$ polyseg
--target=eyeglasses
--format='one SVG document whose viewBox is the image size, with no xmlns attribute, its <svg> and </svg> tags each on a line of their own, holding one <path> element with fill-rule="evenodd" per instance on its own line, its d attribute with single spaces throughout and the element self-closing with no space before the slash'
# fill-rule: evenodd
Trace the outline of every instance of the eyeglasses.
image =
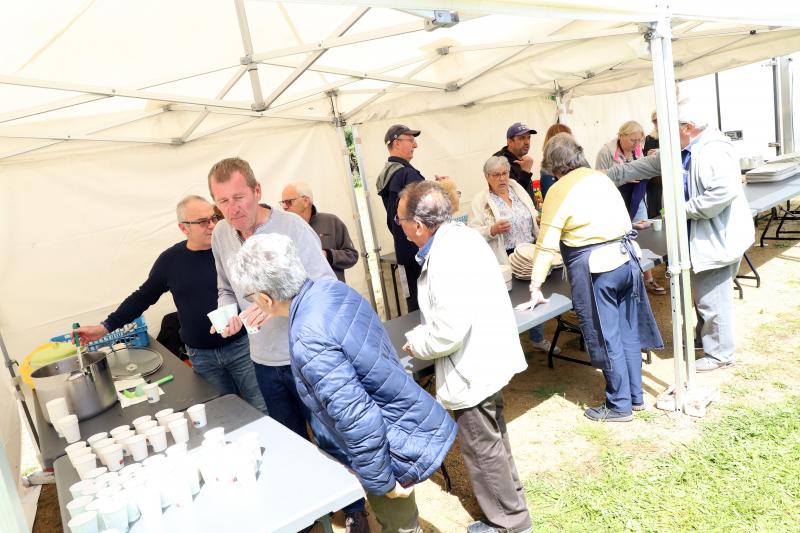
<svg viewBox="0 0 800 533">
<path fill-rule="evenodd" d="M 204 218 L 193 221 L 186 220 L 180 222 L 183 224 L 192 225 L 198 225 L 206 227 L 212 223 L 216 223 L 225 218 L 216 214 L 208 218 Z"/>
<path fill-rule="evenodd" d="M 415 138 L 413 137 L 398 137 L 398 138 L 394 140 L 400 141 L 404 141 L 415 142 Z"/>
<path fill-rule="evenodd" d="M 393 219 L 395 224 L 400 225 L 401 225 L 401 221 L 409 221 L 414 220 L 413 217 L 406 217 L 402 218 L 398 215 L 396 214 Z"/>
<path fill-rule="evenodd" d="M 495 173 L 490 173 L 489 176 L 491 178 L 497 179 L 505 176 L 506 178 L 510 175 L 509 171 L 503 171 L 505 172 Z"/>
<path fill-rule="evenodd" d="M 243 297 L 244 300 L 250 303 L 253 303 L 254 301 L 254 297 L 256 293 L 257 292 L 253 292 L 245 295 Z"/>
<path fill-rule="evenodd" d="M 287 208 L 291 207 L 294 201 L 295 201 L 301 198 L 306 198 L 306 196 L 302 196 L 298 197 L 282 200 L 279 202 L 282 207 Z"/>
</svg>

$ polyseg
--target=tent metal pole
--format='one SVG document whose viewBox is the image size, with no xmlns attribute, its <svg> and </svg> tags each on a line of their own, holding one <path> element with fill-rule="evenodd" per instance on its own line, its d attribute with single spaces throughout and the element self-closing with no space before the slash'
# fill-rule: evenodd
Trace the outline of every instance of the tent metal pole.
<svg viewBox="0 0 800 533">
<path fill-rule="evenodd" d="M 687 389 L 694 373 L 693 333 L 689 318 L 692 312 L 690 277 L 691 266 L 688 250 L 688 239 L 683 197 L 682 178 L 683 171 L 680 156 L 679 125 L 677 119 L 677 101 L 672 51 L 670 19 L 666 17 L 651 24 L 645 37 L 650 43 L 660 143 L 660 156 L 664 194 L 665 227 L 669 265 L 668 273 L 670 277 L 673 347 L 675 378 L 675 410 L 684 410 Z"/>
<path fill-rule="evenodd" d="M 241 78 L 247 70 L 247 68 L 243 66 L 238 68 L 234 74 L 217 94 L 215 98 L 220 99 L 224 98 L 233 87 Z M 210 110 L 204 110 L 184 132 L 180 137 L 181 141 L 185 142 L 190 136 L 210 114 Z"/>
<path fill-rule="evenodd" d="M 252 109 L 258 111 L 266 109 L 257 64 L 252 58 L 253 54 L 253 45 L 245 8 L 243 0 L 235 0 L 234 2 L 245 56 L 241 59 L 242 65 L 246 65 L 249 74 L 253 95 L 253 100 Z"/>
<path fill-rule="evenodd" d="M 781 135 L 779 139 L 781 143 L 782 153 L 787 154 L 795 151 L 794 124 L 794 110 L 793 97 L 792 58 L 787 56 L 778 57 L 780 77 L 780 98 L 779 102 L 781 129 Z"/>
<path fill-rule="evenodd" d="M 370 190 L 367 178 L 365 172 L 365 167 L 358 125 L 353 124 L 352 129 L 353 141 L 358 169 L 366 201 L 367 217 L 367 222 L 373 245 L 373 251 L 376 263 L 378 276 L 380 281 L 381 296 L 384 307 L 385 318 L 389 319 L 389 304 L 387 298 L 387 293 L 383 273 L 380 262 L 380 252 L 381 250 L 375 229 L 374 218 L 371 207 L 370 198 Z"/>
<path fill-rule="evenodd" d="M 15 392 L 21 399 L 22 408 L 27 420 L 29 427 L 38 447 L 39 445 L 39 437 L 26 401 L 19 384 L 20 376 L 19 378 L 14 370 L 15 361 L 11 359 L 6 346 L 1 331 L 0 334 L 0 350 L 2 352 L 6 367 L 11 377 L 12 384 Z"/>
<path fill-rule="evenodd" d="M 340 144 L 346 176 L 349 183 L 349 188 L 351 195 L 351 201 L 354 218 L 359 236 L 360 246 L 360 254 L 363 259 L 365 278 L 369 294 L 369 298 L 373 309 L 377 309 L 369 264 L 369 254 L 366 248 L 365 238 L 361 220 L 360 211 L 358 207 L 358 201 L 353 180 L 353 172 L 350 163 L 350 156 L 349 149 L 346 142 L 346 137 L 342 120 L 337 120 L 335 124 Z"/>
</svg>

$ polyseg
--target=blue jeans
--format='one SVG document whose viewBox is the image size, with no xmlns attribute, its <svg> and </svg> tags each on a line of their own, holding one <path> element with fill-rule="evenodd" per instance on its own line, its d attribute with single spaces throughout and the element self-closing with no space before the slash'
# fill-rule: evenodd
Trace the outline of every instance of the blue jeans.
<svg viewBox="0 0 800 533">
<path fill-rule="evenodd" d="M 641 345 L 638 328 L 638 304 L 633 293 L 633 281 L 630 266 L 626 263 L 612 271 L 592 275 L 596 306 L 609 359 L 610 370 L 603 372 L 606 382 L 606 404 L 609 409 L 628 414 L 632 412 L 632 404 L 643 405 Z M 641 298 L 647 298 L 645 293 Z"/>
<path fill-rule="evenodd" d="M 249 350 L 249 341 L 246 335 L 220 348 L 214 349 L 202 349 L 187 347 L 187 353 L 192 363 L 194 371 L 224 394 L 238 394 L 251 405 L 267 415 L 266 406 L 258 385 Z"/>
<path fill-rule="evenodd" d="M 333 436 L 324 424 L 317 419 L 302 402 L 298 393 L 290 365 L 278 366 L 270 366 L 254 363 L 256 376 L 269 412 L 269 416 L 306 440 L 310 440 L 306 427 L 306 421 L 310 425 L 318 447 L 332 456 L 341 463 L 349 467 L 350 462 L 346 454 L 339 448 Z M 344 507 L 345 514 L 364 510 L 365 504 L 363 498 Z"/>
<path fill-rule="evenodd" d="M 528 337 L 532 342 L 539 343 L 544 340 L 544 323 L 538 325 L 531 328 L 528 332 Z"/>
</svg>

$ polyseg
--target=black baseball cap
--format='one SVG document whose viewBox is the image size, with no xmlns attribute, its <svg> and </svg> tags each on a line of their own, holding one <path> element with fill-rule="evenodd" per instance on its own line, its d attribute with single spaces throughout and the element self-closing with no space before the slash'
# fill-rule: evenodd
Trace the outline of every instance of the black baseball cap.
<svg viewBox="0 0 800 533">
<path fill-rule="evenodd" d="M 537 134 L 537 131 L 528 127 L 528 126 L 523 123 L 518 122 L 513 124 L 508 128 L 507 133 L 507 139 L 510 139 L 516 136 L 528 134 Z"/>
<path fill-rule="evenodd" d="M 404 125 L 397 124 L 390 127 L 386 133 L 384 139 L 387 146 L 402 135 L 406 134 L 411 136 L 416 137 L 420 135 L 420 130 L 413 130 Z"/>
</svg>

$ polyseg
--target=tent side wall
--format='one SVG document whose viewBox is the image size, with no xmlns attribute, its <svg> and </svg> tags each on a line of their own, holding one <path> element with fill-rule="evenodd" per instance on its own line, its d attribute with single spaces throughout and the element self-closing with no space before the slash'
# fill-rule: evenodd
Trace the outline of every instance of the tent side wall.
<svg viewBox="0 0 800 533">
<path fill-rule="evenodd" d="M 84 143 L 79 156 L 42 151 L 19 161 L 8 161 L 0 166 L 0 247 L 5 251 L 0 268 L 0 293 L 7 304 L 0 311 L 0 327 L 12 357 L 19 359 L 52 336 L 69 330 L 72 322 L 97 323 L 143 282 L 158 254 L 184 237 L 176 226 L 175 204 L 187 194 L 196 194 L 209 198 L 207 175 L 210 166 L 222 157 L 237 155 L 249 161 L 262 185 L 262 201 L 278 209 L 282 187 L 291 180 L 305 180 L 312 186 L 318 210 L 336 214 L 344 221 L 357 248 L 361 249 L 348 194 L 350 176 L 345 173 L 336 131 L 331 124 L 315 123 L 276 127 L 266 120 L 180 146 Z M 157 332 L 163 315 L 175 309 L 171 296 L 165 295 L 145 315 L 152 333 Z M 349 283 L 366 296 L 366 287 L 361 261 L 345 273 Z"/>
</svg>

